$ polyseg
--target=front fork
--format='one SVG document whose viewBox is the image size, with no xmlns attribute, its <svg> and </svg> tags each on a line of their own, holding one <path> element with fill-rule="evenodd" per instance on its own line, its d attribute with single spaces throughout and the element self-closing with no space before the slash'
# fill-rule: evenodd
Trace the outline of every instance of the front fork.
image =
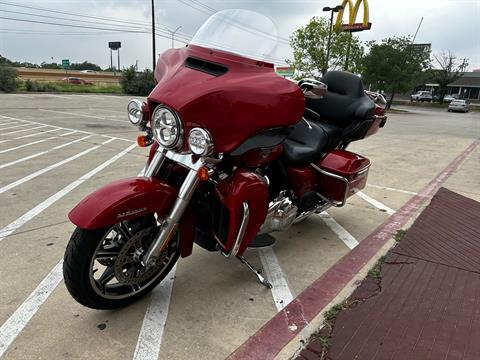
<svg viewBox="0 0 480 360">
<path fill-rule="evenodd" d="M 154 239 L 147 252 L 143 260 L 143 265 L 147 267 L 154 266 L 161 253 L 177 230 L 182 216 L 191 200 L 193 194 L 198 185 L 199 181 L 197 173 L 201 167 L 206 165 L 205 160 L 201 158 L 194 162 L 192 160 L 192 155 L 187 155 L 177 154 L 164 149 L 159 148 L 145 172 L 145 176 L 149 177 L 153 176 L 159 172 L 166 158 L 170 159 L 189 169 L 188 175 L 180 188 L 176 199 L 169 214 L 161 221 L 160 230 Z"/>
</svg>

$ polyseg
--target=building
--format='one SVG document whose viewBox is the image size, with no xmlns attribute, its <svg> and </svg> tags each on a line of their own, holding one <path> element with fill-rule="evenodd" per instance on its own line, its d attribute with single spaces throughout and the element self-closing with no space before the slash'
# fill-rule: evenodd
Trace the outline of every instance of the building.
<svg viewBox="0 0 480 360">
<path fill-rule="evenodd" d="M 480 101 L 480 72 L 476 71 L 471 72 L 466 72 L 458 79 L 454 82 L 448 85 L 448 89 L 447 94 L 457 94 L 461 98 L 468 99 L 474 101 Z M 424 89 L 431 90 L 434 94 L 438 88 L 438 84 L 425 84 Z"/>
</svg>

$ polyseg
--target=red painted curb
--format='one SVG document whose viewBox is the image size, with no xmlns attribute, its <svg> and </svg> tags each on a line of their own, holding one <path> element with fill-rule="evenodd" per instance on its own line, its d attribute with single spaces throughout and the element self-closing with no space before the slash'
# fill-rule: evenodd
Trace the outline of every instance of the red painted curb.
<svg viewBox="0 0 480 360">
<path fill-rule="evenodd" d="M 368 262 L 379 250 L 414 214 L 427 199 L 434 195 L 445 181 L 480 143 L 480 139 L 477 139 L 458 156 L 423 189 L 368 236 L 356 247 L 342 258 L 294 299 L 291 303 L 278 313 L 237 349 L 229 355 L 228 360 L 263 360 L 272 359 L 323 309 L 330 303 L 347 284 Z"/>
</svg>

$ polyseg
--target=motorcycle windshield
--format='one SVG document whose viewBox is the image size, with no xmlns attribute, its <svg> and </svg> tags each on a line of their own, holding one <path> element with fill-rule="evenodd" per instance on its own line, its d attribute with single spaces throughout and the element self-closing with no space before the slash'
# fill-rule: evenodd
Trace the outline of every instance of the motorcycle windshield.
<svg viewBox="0 0 480 360">
<path fill-rule="evenodd" d="M 190 44 L 231 53 L 248 58 L 267 62 L 271 63 L 275 63 L 275 52 L 277 45 L 277 31 L 273 22 L 267 17 L 261 14 L 247 10 L 235 9 L 228 9 L 216 13 L 209 18 L 200 28 L 191 40 Z"/>
</svg>

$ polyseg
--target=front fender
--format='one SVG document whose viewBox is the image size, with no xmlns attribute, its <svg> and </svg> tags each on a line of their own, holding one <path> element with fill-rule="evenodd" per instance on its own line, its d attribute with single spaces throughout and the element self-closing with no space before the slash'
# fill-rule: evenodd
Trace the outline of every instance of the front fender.
<svg viewBox="0 0 480 360">
<path fill-rule="evenodd" d="M 129 220 L 146 214 L 155 212 L 161 217 L 170 209 L 176 198 L 178 190 L 175 188 L 155 178 L 139 177 L 120 180 L 106 185 L 87 196 L 71 210 L 68 216 L 72 223 L 81 228 L 86 229 L 95 229 L 115 224 L 121 221 Z"/>
</svg>

